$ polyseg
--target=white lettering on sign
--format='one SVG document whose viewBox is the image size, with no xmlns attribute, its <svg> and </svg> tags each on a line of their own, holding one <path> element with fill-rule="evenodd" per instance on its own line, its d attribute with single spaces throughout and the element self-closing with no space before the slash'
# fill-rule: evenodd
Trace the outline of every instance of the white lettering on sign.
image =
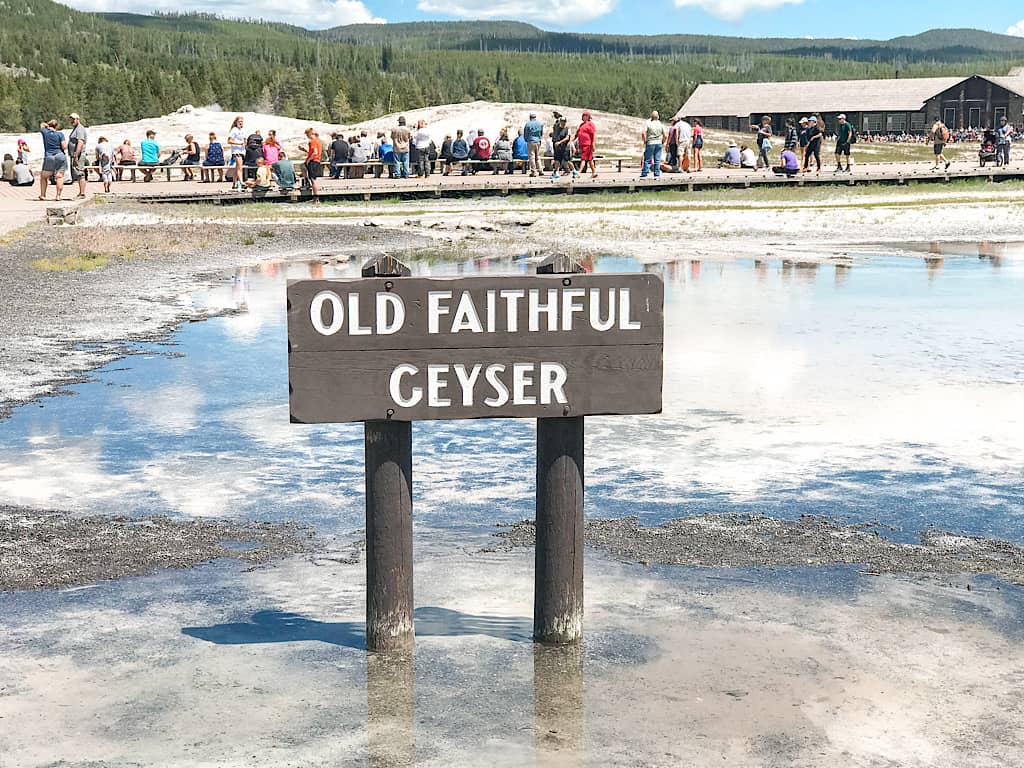
<svg viewBox="0 0 1024 768">
<path fill-rule="evenodd" d="M 389 392 L 392 400 L 398 407 L 411 408 L 423 401 L 424 386 L 417 384 L 425 379 L 425 391 L 428 406 L 438 408 L 451 407 L 452 399 L 445 394 L 450 384 L 457 383 L 461 391 L 461 404 L 470 408 L 477 402 L 478 384 L 484 406 L 498 408 L 510 403 L 516 405 L 547 405 L 569 403 L 564 390 L 568 373 L 562 364 L 553 362 L 539 363 L 491 364 L 484 367 L 480 362 L 469 367 L 465 365 L 429 364 L 425 373 L 415 365 L 403 363 L 394 367 L 389 380 Z M 507 383 L 511 372 L 511 386 Z"/>
<path fill-rule="evenodd" d="M 451 333 L 457 333 L 463 330 L 468 330 L 474 333 L 482 333 L 484 330 L 481 324 L 480 319 L 470 293 L 468 291 L 464 291 L 459 302 L 459 304 L 453 317 Z"/>
<path fill-rule="evenodd" d="M 404 303 L 400 296 L 390 293 L 378 293 L 376 304 L 376 333 L 383 335 L 394 334 L 404 326 L 406 314 Z M 389 307 L 392 318 L 390 324 L 388 320 Z"/>
<path fill-rule="evenodd" d="M 432 334 L 519 332 L 520 310 L 525 302 L 526 328 L 529 332 L 574 332 L 581 321 L 600 333 L 612 330 L 634 331 L 641 329 L 641 322 L 633 317 L 630 289 L 571 288 L 524 289 L 488 290 L 484 295 L 482 308 L 477 305 L 471 292 L 463 290 L 453 310 L 453 291 L 427 291 L 427 333 Z M 310 303 L 310 322 L 320 335 L 331 336 L 346 328 L 349 336 L 394 335 L 403 329 L 407 319 L 406 305 L 400 294 L 388 292 L 376 292 L 371 316 L 369 310 L 364 325 L 360 293 L 350 292 L 344 299 L 336 292 L 327 290 L 316 294 Z M 324 322 L 325 306 L 330 306 L 331 322 Z M 499 327 L 499 318 L 503 319 L 505 327 Z"/>
<path fill-rule="evenodd" d="M 321 291 L 313 298 L 310 308 L 310 319 L 315 330 L 323 335 L 328 336 L 335 334 L 341 329 L 344 323 L 344 310 L 340 297 L 332 291 Z M 330 325 L 325 325 L 323 321 L 323 306 L 328 303 L 332 306 L 332 317 Z"/>
</svg>

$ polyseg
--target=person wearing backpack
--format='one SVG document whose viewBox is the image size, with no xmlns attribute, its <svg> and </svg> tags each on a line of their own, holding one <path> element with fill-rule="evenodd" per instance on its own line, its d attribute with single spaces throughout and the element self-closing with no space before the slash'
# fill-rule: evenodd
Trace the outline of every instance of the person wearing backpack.
<svg viewBox="0 0 1024 768">
<path fill-rule="evenodd" d="M 856 140 L 856 134 L 852 126 L 847 120 L 845 114 L 840 114 L 837 119 L 838 123 L 836 130 L 836 145 L 835 152 L 837 165 L 836 172 L 851 172 L 851 149 L 852 145 Z M 846 158 L 846 166 L 844 170 L 842 159 L 845 154 Z"/>
<path fill-rule="evenodd" d="M 933 149 L 935 160 L 933 170 L 939 169 L 940 163 L 944 163 L 944 167 L 948 170 L 950 163 L 944 156 L 944 148 L 949 139 L 949 130 L 940 119 L 936 118 L 931 130 L 930 135 L 933 145 Z"/>
</svg>

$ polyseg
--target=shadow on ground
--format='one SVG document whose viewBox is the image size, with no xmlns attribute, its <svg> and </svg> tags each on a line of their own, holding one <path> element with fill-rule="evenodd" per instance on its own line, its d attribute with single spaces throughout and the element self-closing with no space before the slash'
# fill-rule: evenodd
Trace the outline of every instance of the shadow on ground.
<svg viewBox="0 0 1024 768">
<path fill-rule="evenodd" d="M 256 612 L 247 622 L 227 623 L 204 627 L 186 627 L 181 630 L 185 635 L 217 644 L 230 645 L 308 641 L 318 641 L 345 647 L 365 650 L 365 624 L 360 622 L 321 622 L 293 613 L 268 610 Z M 532 620 L 525 618 L 467 614 L 438 607 L 422 607 L 415 610 L 415 635 L 422 637 L 449 637 L 475 635 L 487 636 L 518 642 L 532 642 Z"/>
</svg>

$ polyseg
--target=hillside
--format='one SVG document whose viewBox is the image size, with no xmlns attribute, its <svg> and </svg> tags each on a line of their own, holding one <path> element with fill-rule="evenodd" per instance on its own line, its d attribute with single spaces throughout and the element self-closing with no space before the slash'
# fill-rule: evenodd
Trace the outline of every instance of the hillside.
<svg viewBox="0 0 1024 768">
<path fill-rule="evenodd" d="M 349 26 L 315 32 L 282 24 L 232 21 L 201 14 L 151 16 L 82 13 L 49 0 L 4 0 L 4 23 L 0 31 L 0 130 L 29 130 L 44 118 L 79 110 L 91 124 L 125 122 L 171 112 L 182 104 L 219 105 L 226 111 L 249 111 L 336 123 L 350 123 L 433 105 L 475 101 L 561 104 L 640 116 L 653 108 L 672 114 L 701 81 L 844 79 L 1005 72 L 1024 63 L 1024 39 L 970 30 L 939 30 L 889 41 L 753 39 L 685 35 L 629 36 L 552 33 L 519 22 L 437 22 Z"/>
</svg>

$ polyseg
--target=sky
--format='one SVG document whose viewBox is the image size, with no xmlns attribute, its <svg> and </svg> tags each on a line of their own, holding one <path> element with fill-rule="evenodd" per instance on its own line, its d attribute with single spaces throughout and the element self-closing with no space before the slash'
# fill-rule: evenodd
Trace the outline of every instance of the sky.
<svg viewBox="0 0 1024 768">
<path fill-rule="evenodd" d="M 985 14 L 977 14 L 975 5 L 954 0 L 934 0 L 924 8 L 918 3 L 895 3 L 890 0 L 858 0 L 846 14 L 835 0 L 591 0 L 353 0 L 121 0 L 66 0 L 66 4 L 83 10 L 149 13 L 156 11 L 201 11 L 242 18 L 258 17 L 316 29 L 352 23 L 460 19 L 511 19 L 529 22 L 545 29 L 600 33 L 651 34 L 693 33 L 767 37 L 848 37 L 882 39 L 919 33 L 928 29 L 969 27 L 1024 36 L 1024 6 L 1012 3 L 988 6 Z"/>
</svg>

